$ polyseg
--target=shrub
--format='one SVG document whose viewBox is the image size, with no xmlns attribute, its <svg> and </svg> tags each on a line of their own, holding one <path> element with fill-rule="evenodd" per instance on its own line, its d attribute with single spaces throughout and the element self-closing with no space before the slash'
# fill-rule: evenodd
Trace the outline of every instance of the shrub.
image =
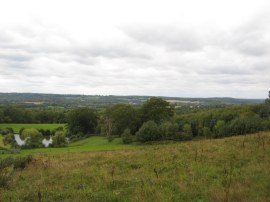
<svg viewBox="0 0 270 202">
<path fill-rule="evenodd" d="M 11 133 L 13 134 L 14 132 L 12 128 L 4 128 L 6 129 L 1 129 L 1 134 L 3 135 L 7 135 Z"/>
<path fill-rule="evenodd" d="M 193 136 L 192 133 L 192 129 L 190 124 L 185 124 L 183 127 L 182 136 L 182 140 L 191 140 Z"/>
<path fill-rule="evenodd" d="M 21 128 L 19 131 L 19 135 L 22 135 L 22 133 L 25 128 Z"/>
<path fill-rule="evenodd" d="M 111 135 L 110 135 L 107 137 L 108 141 L 108 142 L 112 142 L 114 139 L 115 138 Z"/>
<path fill-rule="evenodd" d="M 149 122 L 145 122 L 136 134 L 137 138 L 138 141 L 143 142 L 152 141 L 156 141 L 161 139 L 161 135 L 159 129 L 159 128 L 155 122 L 153 121 L 147 121 Z"/>
<path fill-rule="evenodd" d="M 122 135 L 121 135 L 123 143 L 126 144 L 130 144 L 133 140 L 133 138 L 131 134 L 130 129 L 125 129 Z"/>
<path fill-rule="evenodd" d="M 12 166 L 8 166 L 10 167 L 6 167 L 0 170 L 0 187 L 6 187 L 9 181 L 12 179 L 13 171 L 14 170 Z"/>
<path fill-rule="evenodd" d="M 66 137 L 66 133 L 63 131 L 56 131 L 56 132 L 52 139 L 53 139 L 53 143 L 52 146 L 57 147 L 62 147 L 67 145 Z"/>
<path fill-rule="evenodd" d="M 12 133 L 8 133 L 10 134 L 5 135 L 3 139 L 4 146 L 5 145 L 12 145 L 12 146 L 16 145 L 15 138 L 14 140 L 14 135 Z"/>
<path fill-rule="evenodd" d="M 28 156 L 24 157 L 20 157 L 16 158 L 9 157 L 2 159 L 0 159 L 0 187 L 6 187 L 8 183 L 12 178 L 14 171 L 14 169 L 24 169 L 27 165 L 27 164 L 31 162 L 32 158 L 32 156 Z"/>
<path fill-rule="evenodd" d="M 169 122 L 165 122 L 161 124 L 159 128 L 160 128 L 161 133 L 163 141 L 164 140 L 173 140 L 178 139 L 177 135 L 178 129 L 178 124 Z"/>
<path fill-rule="evenodd" d="M 203 127 L 202 131 L 203 129 L 203 136 L 205 136 L 207 138 L 211 138 L 211 131 L 209 127 Z"/>
<path fill-rule="evenodd" d="M 43 147 L 42 142 L 43 137 L 40 132 L 36 129 L 35 128 L 32 128 L 28 129 L 24 129 L 21 136 L 22 139 L 26 139 L 27 137 L 26 144 L 21 147 L 25 148 L 34 148 Z"/>
</svg>

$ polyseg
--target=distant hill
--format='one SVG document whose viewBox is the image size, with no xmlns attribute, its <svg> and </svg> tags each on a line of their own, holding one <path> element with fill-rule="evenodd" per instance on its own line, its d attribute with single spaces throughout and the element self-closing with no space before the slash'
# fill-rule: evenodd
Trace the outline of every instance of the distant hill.
<svg viewBox="0 0 270 202">
<path fill-rule="evenodd" d="M 0 104 L 16 104 L 30 106 L 36 106 L 45 107 L 52 106 L 65 107 L 70 108 L 68 107 L 88 106 L 101 107 L 119 103 L 136 105 L 140 105 L 152 96 L 117 96 L 111 95 L 107 96 L 97 95 L 85 95 L 63 94 L 52 94 L 30 93 L 0 93 Z M 241 99 L 224 97 L 206 98 L 192 98 L 170 97 L 162 97 L 161 97 L 174 105 L 179 106 L 210 106 L 221 105 L 244 104 L 250 104 L 261 103 L 265 100 L 261 99 Z"/>
</svg>

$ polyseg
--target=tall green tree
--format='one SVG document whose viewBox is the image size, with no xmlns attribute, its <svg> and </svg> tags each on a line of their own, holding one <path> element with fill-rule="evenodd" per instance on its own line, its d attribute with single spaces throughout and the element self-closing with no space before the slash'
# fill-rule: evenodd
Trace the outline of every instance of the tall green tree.
<svg viewBox="0 0 270 202">
<path fill-rule="evenodd" d="M 185 124 L 183 127 L 182 135 L 182 139 L 184 140 L 188 140 L 192 139 L 193 135 L 192 134 L 192 128 L 190 124 Z"/>
<path fill-rule="evenodd" d="M 110 107 L 106 109 L 104 117 L 104 121 L 106 125 L 109 125 L 105 128 L 108 128 L 110 124 L 111 126 L 111 134 L 114 135 L 121 135 L 124 131 L 126 129 L 130 129 L 130 132 L 134 134 L 136 131 L 138 126 L 139 120 L 139 115 L 138 110 L 134 109 L 131 105 L 123 104 L 118 104 Z"/>
<path fill-rule="evenodd" d="M 142 109 L 143 122 L 146 122 L 151 120 L 159 124 L 164 121 L 169 120 L 174 114 L 174 107 L 172 106 L 166 101 L 160 98 L 156 97 L 152 97 L 143 104 Z"/>
<path fill-rule="evenodd" d="M 92 109 L 85 107 L 81 108 L 78 108 L 71 111 L 68 115 L 67 121 L 68 125 L 69 133 L 70 131 L 71 135 L 82 134 L 85 136 L 86 136 L 95 132 L 95 129 L 97 125 L 98 121 L 98 117 L 96 111 Z"/>
</svg>

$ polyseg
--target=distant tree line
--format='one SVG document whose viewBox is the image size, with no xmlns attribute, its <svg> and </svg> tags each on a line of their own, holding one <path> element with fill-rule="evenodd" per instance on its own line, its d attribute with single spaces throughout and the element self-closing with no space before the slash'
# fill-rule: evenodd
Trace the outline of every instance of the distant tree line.
<svg viewBox="0 0 270 202">
<path fill-rule="evenodd" d="M 86 137 L 92 134 L 107 136 L 109 141 L 116 137 L 122 137 L 124 143 L 129 143 L 133 141 L 146 142 L 164 140 L 189 140 L 197 137 L 214 138 L 218 138 L 237 135 L 253 133 L 260 131 L 270 130 L 270 104 L 268 99 L 262 104 L 225 106 L 221 108 L 216 108 L 194 112 L 192 111 L 181 114 L 176 114 L 173 106 L 160 98 L 153 97 L 148 100 L 140 107 L 136 107 L 126 104 L 119 104 L 108 107 L 101 113 L 97 113 L 94 109 L 84 108 L 79 108 L 70 112 L 67 118 L 69 133 L 72 138 Z"/>
<path fill-rule="evenodd" d="M 84 138 L 93 135 L 97 135 L 106 136 L 110 142 L 116 137 L 122 137 L 124 143 L 130 143 L 134 141 L 145 142 L 167 140 L 188 140 L 199 137 L 210 138 L 218 138 L 270 130 L 270 102 L 267 98 L 263 104 L 225 106 L 217 108 L 202 109 L 180 111 L 175 109 L 170 103 L 160 98 L 152 97 L 143 103 L 141 106 L 125 104 L 117 104 L 109 106 L 98 112 L 95 108 L 85 107 L 76 108 L 71 110 L 51 109 L 30 109 L 17 106 L 6 106 L 0 108 L 0 123 L 67 123 L 67 129 L 64 134 L 58 134 L 59 141 L 67 136 L 72 140 Z M 49 131 L 39 131 L 40 135 L 49 137 Z"/>
<path fill-rule="evenodd" d="M 66 123 L 67 121 L 67 112 L 68 111 L 59 109 L 41 108 L 25 108 L 21 106 L 8 105 L 4 105 L 6 106 L 0 107 L 0 123 Z"/>
</svg>

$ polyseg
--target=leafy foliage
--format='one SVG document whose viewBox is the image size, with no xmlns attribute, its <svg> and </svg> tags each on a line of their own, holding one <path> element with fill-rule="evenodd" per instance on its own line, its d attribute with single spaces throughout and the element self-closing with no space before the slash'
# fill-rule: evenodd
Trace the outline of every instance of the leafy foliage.
<svg viewBox="0 0 270 202">
<path fill-rule="evenodd" d="M 66 134 L 64 131 L 57 131 L 54 135 L 52 139 L 53 139 L 53 146 L 56 147 L 62 147 L 67 145 Z"/>
<path fill-rule="evenodd" d="M 125 144 L 129 144 L 132 143 L 133 139 L 133 137 L 130 131 L 130 129 L 125 129 L 122 135 L 121 135 L 123 143 Z"/>
<path fill-rule="evenodd" d="M 28 128 L 30 129 L 24 129 L 21 135 L 22 140 L 23 139 L 27 141 L 26 142 L 25 145 L 21 146 L 24 148 L 36 148 L 43 147 L 42 142 L 43 137 L 42 135 L 37 129 L 33 128 Z"/>
<path fill-rule="evenodd" d="M 124 131 L 124 130 L 128 128 L 132 133 L 135 133 L 136 132 L 139 120 L 139 114 L 138 110 L 134 109 L 135 108 L 130 105 L 124 104 L 116 104 L 118 105 L 114 105 L 106 109 L 104 117 L 105 121 L 106 120 L 110 119 L 112 123 L 112 128 L 111 135 L 121 135 Z"/>
<path fill-rule="evenodd" d="M 169 120 L 174 114 L 174 107 L 172 106 L 166 101 L 160 98 L 154 97 L 152 97 L 143 104 L 142 109 L 143 118 L 143 122 L 146 122 L 151 120 L 159 124 L 164 121 Z"/>
<path fill-rule="evenodd" d="M 152 141 L 156 141 L 161 140 L 161 133 L 160 133 L 158 125 L 153 121 L 147 121 L 149 122 L 145 122 L 136 134 L 137 138 L 138 141 L 143 142 Z"/>
<path fill-rule="evenodd" d="M 88 108 L 78 108 L 71 111 L 68 116 L 68 128 L 70 133 L 72 134 L 76 134 L 80 133 L 86 136 L 95 132 L 95 129 L 97 125 L 98 121 L 98 117 L 96 113 L 97 112 L 92 109 Z"/>
</svg>

